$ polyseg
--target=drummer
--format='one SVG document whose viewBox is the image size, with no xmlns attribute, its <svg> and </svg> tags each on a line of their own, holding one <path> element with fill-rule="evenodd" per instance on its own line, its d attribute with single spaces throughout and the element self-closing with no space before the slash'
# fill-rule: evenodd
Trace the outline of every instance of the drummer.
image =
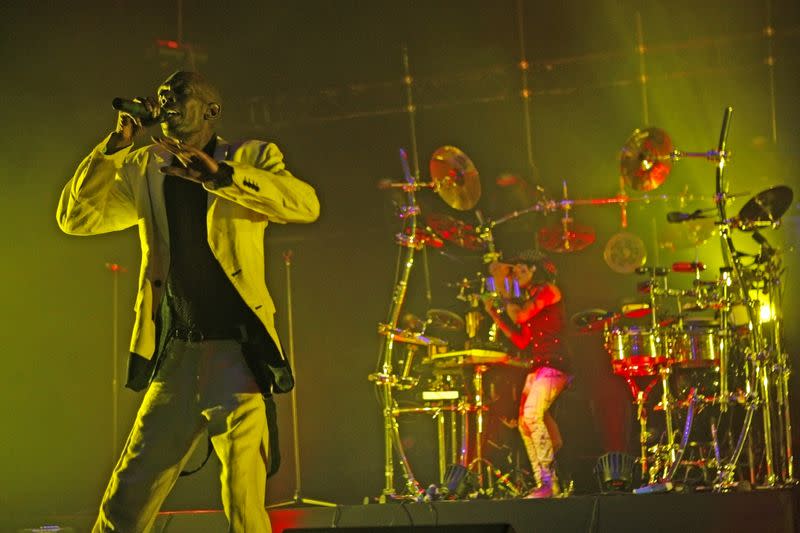
<svg viewBox="0 0 800 533">
<path fill-rule="evenodd" d="M 538 252 L 528 251 L 507 262 L 489 264 L 489 274 L 497 281 L 509 278 L 515 289 L 519 287 L 519 298 L 488 298 L 484 300 L 485 309 L 506 337 L 516 346 L 531 365 L 520 400 L 518 424 L 537 486 L 525 497 L 532 498 L 546 498 L 559 495 L 560 489 L 553 465 L 556 452 L 561 443 L 560 433 L 548 410 L 570 381 L 567 346 L 564 341 L 565 318 L 561 292 L 555 283 L 556 269 L 554 264 Z M 513 291 L 500 290 L 501 294 L 508 292 L 513 296 Z M 501 281 L 499 287 L 511 285 Z"/>
</svg>

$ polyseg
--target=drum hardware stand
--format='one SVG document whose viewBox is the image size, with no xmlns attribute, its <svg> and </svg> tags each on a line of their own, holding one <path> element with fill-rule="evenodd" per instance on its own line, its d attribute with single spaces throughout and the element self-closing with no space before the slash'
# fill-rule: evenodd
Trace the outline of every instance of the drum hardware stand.
<svg viewBox="0 0 800 533">
<path fill-rule="evenodd" d="M 791 370 L 788 361 L 788 355 L 783 346 L 782 309 L 782 288 L 780 282 L 780 274 L 782 270 L 781 256 L 756 229 L 752 234 L 753 239 L 761 245 L 759 257 L 766 258 L 766 263 L 763 282 L 762 292 L 768 295 L 770 318 L 772 326 L 770 342 L 774 355 L 775 362 L 771 373 L 775 376 L 777 421 L 782 424 L 779 436 L 781 455 L 781 477 L 786 485 L 794 485 L 798 482 L 794 478 L 791 420 L 789 392 L 789 381 Z"/>
<path fill-rule="evenodd" d="M 393 412 L 395 405 L 393 390 L 397 384 L 397 377 L 393 374 L 392 359 L 394 348 L 394 338 L 391 333 L 397 326 L 405 297 L 416 250 L 417 226 L 417 217 L 420 211 L 416 201 L 415 191 L 423 185 L 418 182 L 419 166 L 415 122 L 415 108 L 413 100 L 413 78 L 410 73 L 408 51 L 404 45 L 401 52 L 406 101 L 412 145 L 413 175 L 409 166 L 408 155 L 405 150 L 400 150 L 401 163 L 404 173 L 403 189 L 407 194 L 408 204 L 403 208 L 404 220 L 409 226 L 409 241 L 404 253 L 400 252 L 398 258 L 403 257 L 401 269 L 398 273 L 394 289 L 387 323 L 390 333 L 385 335 L 380 356 L 380 366 L 379 371 L 368 376 L 369 380 L 375 382 L 380 391 L 384 423 L 384 472 L 385 482 L 380 499 L 381 503 L 385 502 L 387 497 L 395 497 L 394 480 L 394 463 L 393 448 L 397 452 L 404 470 L 407 490 L 412 494 L 419 495 L 423 490 L 414 477 L 403 449 L 399 433 L 399 427 Z"/>
<path fill-rule="evenodd" d="M 736 466 L 748 437 L 753 415 L 758 406 L 762 408 L 765 436 L 765 460 L 767 467 L 767 485 L 773 485 L 775 481 L 773 469 L 773 454 L 771 446 L 771 430 L 770 415 L 767 408 L 770 404 L 769 399 L 768 377 L 765 373 L 761 355 L 761 341 L 758 328 L 753 326 L 758 324 L 741 272 L 741 266 L 730 235 L 730 223 L 726 211 L 728 184 L 723 174 L 729 154 L 726 149 L 727 139 L 733 108 L 727 107 L 724 113 L 718 148 L 712 155 L 717 162 L 715 183 L 717 209 L 720 220 L 719 229 L 724 259 L 731 275 L 730 280 L 738 293 L 740 301 L 744 302 L 748 314 L 751 333 L 749 337 L 750 345 L 746 350 L 748 362 L 752 367 L 751 379 L 755 382 L 751 389 L 749 378 L 746 386 L 748 390 L 744 423 L 735 447 L 727 464 L 720 464 L 715 485 L 715 490 L 729 490 L 736 485 L 734 479 Z M 728 376 L 729 368 L 727 343 L 725 343 L 720 351 L 720 367 L 721 411 L 725 412 L 729 399 Z M 722 324 L 727 334 L 727 313 L 722 313 Z M 727 292 L 724 292 L 725 302 L 729 301 Z M 760 392 L 766 394 L 765 398 L 760 397 Z M 722 288 L 727 286 L 727 279 Z"/>
<path fill-rule="evenodd" d="M 647 411 L 646 404 L 649 394 L 654 386 L 658 383 L 658 379 L 654 379 L 642 390 L 632 376 L 626 376 L 625 379 L 635 400 L 637 408 L 637 417 L 640 427 L 640 455 L 641 475 L 642 479 L 648 479 L 650 475 L 650 470 L 648 461 L 647 448 L 648 433 L 647 426 Z"/>
<path fill-rule="evenodd" d="M 484 483 L 483 466 L 485 462 L 491 473 L 493 465 L 488 461 L 483 458 L 483 412 L 485 408 L 483 396 L 483 374 L 488 370 L 488 366 L 483 364 L 476 364 L 473 368 L 473 377 L 475 421 L 476 426 L 475 443 L 475 456 L 468 466 L 470 470 L 476 467 L 477 473 L 477 481 L 480 489 L 484 489 Z"/>
<path fill-rule="evenodd" d="M 398 424 L 393 412 L 395 405 L 393 390 L 397 384 L 397 378 L 393 375 L 392 358 L 394 347 L 394 338 L 391 332 L 397 327 L 403 302 L 405 298 L 410 274 L 414 261 L 418 209 L 415 194 L 417 187 L 416 176 L 412 176 L 408 163 L 407 153 L 401 149 L 400 155 L 405 177 L 408 205 L 405 209 L 409 214 L 404 220 L 410 224 L 409 245 L 405 246 L 404 260 L 392 295 L 392 301 L 386 326 L 389 331 L 384 337 L 381 359 L 381 366 L 379 372 L 369 375 L 369 380 L 375 382 L 380 389 L 384 423 L 384 470 L 385 482 L 380 501 L 384 502 L 386 498 L 395 496 L 394 481 L 394 452 L 396 449 L 405 473 L 407 489 L 414 494 L 420 494 L 422 490 L 412 473 L 400 441 Z"/>
<path fill-rule="evenodd" d="M 318 500 L 303 498 L 301 486 L 301 471 L 298 422 L 296 384 L 290 392 L 292 409 L 293 451 L 294 455 L 295 485 L 295 491 L 292 499 L 267 506 L 268 509 L 302 504 L 330 507 L 337 507 L 334 503 Z M 288 250 L 283 253 L 284 263 L 286 267 L 287 307 L 288 333 L 288 363 L 296 374 L 294 351 L 293 312 L 292 295 L 291 268 L 293 252 Z"/>
<path fill-rule="evenodd" d="M 663 480 L 671 481 L 674 477 L 678 469 L 681 465 L 685 452 L 689 442 L 689 438 L 693 424 L 695 409 L 697 401 L 696 388 L 691 388 L 689 395 L 690 396 L 684 428 L 680 444 L 677 451 L 677 455 L 673 461 L 670 470 L 665 472 Z"/>
</svg>

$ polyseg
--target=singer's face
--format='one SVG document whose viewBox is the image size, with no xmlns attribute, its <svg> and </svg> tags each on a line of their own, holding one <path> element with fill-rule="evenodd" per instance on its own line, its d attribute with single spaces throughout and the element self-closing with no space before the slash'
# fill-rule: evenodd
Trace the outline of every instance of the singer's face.
<svg viewBox="0 0 800 533">
<path fill-rule="evenodd" d="M 167 79 L 158 89 L 158 96 L 159 104 L 166 116 L 161 125 L 163 134 L 168 137 L 185 140 L 206 128 L 211 128 L 210 124 L 206 117 L 206 111 L 208 104 L 205 100 L 204 95 L 197 85 L 179 75 L 175 75 Z"/>
</svg>

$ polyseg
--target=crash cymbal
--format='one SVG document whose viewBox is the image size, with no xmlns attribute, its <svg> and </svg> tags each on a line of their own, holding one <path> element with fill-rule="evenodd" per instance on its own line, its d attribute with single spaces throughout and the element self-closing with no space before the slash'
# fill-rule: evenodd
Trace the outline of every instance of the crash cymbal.
<svg viewBox="0 0 800 533">
<path fill-rule="evenodd" d="M 435 192 L 451 207 L 458 210 L 468 210 L 473 208 L 481 197 L 481 185 L 478 171 L 469 157 L 459 149 L 453 146 L 442 146 L 435 151 L 431 157 L 429 166 Z"/>
<path fill-rule="evenodd" d="M 667 178 L 671 170 L 672 162 L 671 155 L 674 150 L 671 140 L 665 131 L 657 128 L 649 128 L 642 130 L 636 129 L 626 142 L 620 153 L 620 171 L 627 185 L 636 190 L 643 191 L 650 191 L 659 187 Z"/>
<path fill-rule="evenodd" d="M 674 251 L 682 249 L 688 249 L 695 248 L 703 244 L 711 237 L 717 234 L 718 229 L 713 218 L 700 218 L 687 221 L 680 224 L 668 224 L 660 227 L 658 233 L 658 244 L 660 248 Z"/>
<path fill-rule="evenodd" d="M 759 223 L 764 223 L 771 224 L 777 222 L 789 208 L 793 199 L 793 192 L 791 188 L 781 185 L 766 190 L 759 193 L 748 201 L 741 209 L 738 216 L 741 229 L 751 229 Z"/>
<path fill-rule="evenodd" d="M 462 221 L 456 219 L 448 215 L 433 213 L 426 216 L 426 223 L 438 236 L 447 241 L 469 250 L 482 250 L 485 244 L 478 235 L 475 227 Z"/>
<path fill-rule="evenodd" d="M 580 251 L 592 244 L 595 240 L 595 233 L 594 229 L 588 226 L 570 223 L 565 230 L 563 224 L 544 227 L 538 231 L 539 246 L 545 250 L 556 253 L 563 253 Z"/>
<path fill-rule="evenodd" d="M 444 330 L 457 331 L 465 330 L 465 321 L 458 315 L 448 310 L 442 309 L 430 309 L 427 313 L 428 324 L 432 327 L 439 328 Z"/>
<path fill-rule="evenodd" d="M 579 328 L 581 332 L 588 333 L 601 330 L 607 325 L 618 319 L 620 315 L 601 309 L 590 309 L 574 314 L 571 318 L 572 324 Z"/>
</svg>

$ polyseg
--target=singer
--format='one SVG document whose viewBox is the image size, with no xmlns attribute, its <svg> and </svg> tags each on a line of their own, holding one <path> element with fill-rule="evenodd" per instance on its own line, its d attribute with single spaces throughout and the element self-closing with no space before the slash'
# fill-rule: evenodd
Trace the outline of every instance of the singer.
<svg viewBox="0 0 800 533">
<path fill-rule="evenodd" d="M 118 113 L 115 129 L 87 155 L 63 189 L 57 210 L 57 223 L 64 232 L 74 235 L 92 235 L 139 226 L 142 259 L 126 386 L 146 392 L 131 431 L 103 497 L 93 532 L 142 532 L 150 529 L 161 505 L 201 437 L 207 432 L 221 463 L 221 500 L 232 532 L 271 532 L 264 502 L 270 455 L 267 402 L 272 392 L 286 392 L 295 385 L 274 326 L 274 305 L 265 283 L 263 234 L 269 223 L 311 223 L 319 216 L 319 202 L 313 188 L 290 173 L 276 144 L 254 140 L 228 142 L 214 132 L 223 107 L 218 89 L 197 72 L 176 72 L 158 86 L 157 97 L 137 99 L 147 113 L 129 108 Z M 134 138 L 147 127 L 160 123 L 162 138 L 133 150 Z"/>
</svg>

